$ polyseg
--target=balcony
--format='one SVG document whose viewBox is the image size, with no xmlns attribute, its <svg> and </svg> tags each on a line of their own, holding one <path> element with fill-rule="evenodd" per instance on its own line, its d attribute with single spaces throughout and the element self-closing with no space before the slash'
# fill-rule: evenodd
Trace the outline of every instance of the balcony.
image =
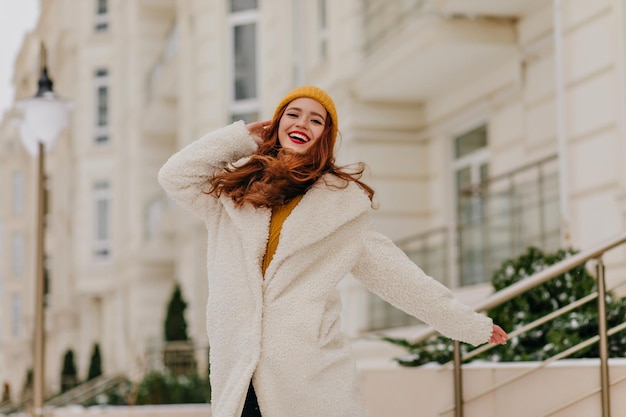
<svg viewBox="0 0 626 417">
<path fill-rule="evenodd" d="M 513 1 L 504 6 L 495 1 L 457 1 L 437 2 L 422 0 L 364 0 L 364 52 L 366 56 L 363 65 L 364 70 L 354 83 L 359 98 L 368 101 L 401 102 L 421 102 L 462 85 L 489 71 L 493 67 L 509 61 L 517 56 L 516 19 L 508 13 L 519 14 L 525 9 L 522 1 Z M 493 4 L 493 12 L 484 16 L 477 12 L 486 9 Z"/>
<path fill-rule="evenodd" d="M 439 0 L 437 3 L 438 9 L 441 13 L 474 16 L 486 16 L 512 18 L 518 18 L 539 5 L 546 2 L 541 0 L 508 0 L 504 1 L 500 0 Z"/>
<path fill-rule="evenodd" d="M 526 166 L 486 180 L 477 185 L 459 190 L 457 198 L 457 215 L 454 235 L 450 239 L 451 229 L 447 227 L 436 228 L 396 242 L 412 260 L 449 287 L 464 286 L 484 283 L 505 260 L 517 256 L 530 246 L 535 246 L 547 251 L 557 250 L 560 246 L 559 182 L 556 155 L 552 155 Z M 453 258 L 449 257 L 452 253 L 457 255 Z"/>
</svg>

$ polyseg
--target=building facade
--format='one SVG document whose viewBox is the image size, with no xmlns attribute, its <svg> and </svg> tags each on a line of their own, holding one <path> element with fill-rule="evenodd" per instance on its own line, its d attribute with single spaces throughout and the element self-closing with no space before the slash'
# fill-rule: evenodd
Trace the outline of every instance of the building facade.
<svg viewBox="0 0 626 417">
<path fill-rule="evenodd" d="M 175 0 L 98 1 L 41 0 L 41 18 L 35 30 L 26 37 L 15 67 L 16 96 L 25 97 L 35 93 L 40 43 L 47 45 L 50 73 L 58 93 L 75 101 L 70 124 L 50 154 L 47 170 L 48 208 L 46 217 L 47 301 L 47 389 L 58 390 L 63 356 L 70 349 L 75 355 L 79 378 L 85 378 L 94 344 L 101 346 L 104 373 L 143 372 L 147 351 L 162 344 L 166 304 L 176 282 L 190 306 L 186 313 L 190 336 L 199 345 L 205 344 L 204 315 L 206 298 L 205 235 L 203 224 L 172 204 L 156 183 L 156 172 L 169 155 L 208 131 L 236 120 L 261 120 L 272 116 L 275 104 L 292 87 L 306 83 L 320 85 L 334 97 L 339 113 L 340 163 L 367 162 L 367 180 L 376 190 L 375 226 L 398 243 L 427 272 L 448 285 L 469 304 L 490 294 L 489 277 L 498 264 L 533 244 L 549 251 L 566 245 L 582 249 L 612 237 L 624 229 L 626 177 L 621 161 L 626 154 L 624 104 L 626 3 L 622 0 L 508 0 L 348 0 L 336 3 L 326 0 Z M 19 134 L 8 113 L 0 128 L 0 381 L 7 381 L 16 396 L 24 385 L 31 360 L 28 354 L 33 326 L 35 163 L 20 146 Z M 417 324 L 369 293 L 349 276 L 341 283 L 344 297 L 344 330 L 353 339 L 370 331 Z M 623 253 L 612 253 L 607 261 L 612 271 L 625 270 Z"/>
</svg>

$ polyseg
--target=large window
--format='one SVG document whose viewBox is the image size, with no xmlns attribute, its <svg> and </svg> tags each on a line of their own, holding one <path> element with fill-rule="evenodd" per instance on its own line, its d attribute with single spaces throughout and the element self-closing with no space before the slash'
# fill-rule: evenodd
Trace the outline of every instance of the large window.
<svg viewBox="0 0 626 417">
<path fill-rule="evenodd" d="M 24 264 L 24 237 L 22 231 L 15 231 L 12 233 L 11 250 L 11 271 L 14 276 L 21 276 L 23 272 Z"/>
<path fill-rule="evenodd" d="M 96 0 L 95 3 L 96 7 L 95 22 L 94 26 L 96 31 L 104 31 L 108 29 L 109 20 L 108 7 L 108 0 Z"/>
<path fill-rule="evenodd" d="M 241 12 L 249 10 L 256 10 L 258 7 L 258 0 L 230 0 L 230 9 L 231 13 Z"/>
<path fill-rule="evenodd" d="M 23 210 L 24 202 L 24 180 L 22 171 L 14 171 L 12 175 L 12 210 L 13 214 L 21 214 Z"/>
<path fill-rule="evenodd" d="M 111 193 L 108 181 L 99 181 L 94 184 L 94 206 L 95 210 L 94 215 L 94 256 L 101 259 L 110 257 L 110 248 L 111 244 L 110 240 L 111 214 Z"/>
<path fill-rule="evenodd" d="M 327 0 L 318 0 L 318 37 L 319 56 L 320 60 L 325 60 L 328 55 L 328 29 L 327 6 Z"/>
<path fill-rule="evenodd" d="M 307 0 L 292 0 L 292 8 L 293 12 L 292 21 L 292 34 L 291 38 L 292 44 L 292 72 L 293 84 L 297 86 L 304 84 L 304 63 L 305 59 L 304 48 L 304 39 L 302 27 L 302 22 L 304 21 L 303 2 Z"/>
<path fill-rule="evenodd" d="M 145 237 L 149 240 L 156 238 L 159 234 L 159 226 L 163 215 L 170 201 L 167 197 L 160 197 L 155 199 L 148 204 L 145 210 L 144 216 L 145 228 Z"/>
<path fill-rule="evenodd" d="M 110 131 L 109 120 L 110 122 L 109 93 L 109 78 L 108 69 L 96 69 L 94 76 L 95 118 L 95 142 L 99 144 L 103 144 L 109 141 Z"/>
<path fill-rule="evenodd" d="M 459 276 L 461 285 L 470 285 L 488 280 L 483 249 L 486 245 L 483 227 L 484 211 L 484 196 L 480 186 L 489 176 L 488 167 L 487 128 L 483 125 L 458 136 L 454 139 L 455 159 L 455 181 L 457 197 L 457 222 L 458 226 L 457 247 L 459 259 Z"/>
<path fill-rule="evenodd" d="M 231 12 L 229 16 L 232 58 L 231 109 L 231 120 L 237 120 L 242 119 L 247 122 L 258 120 L 259 105 L 258 94 L 258 30 L 259 12 L 256 0 L 231 0 Z"/>
<path fill-rule="evenodd" d="M 458 259 L 459 285 L 471 285 L 489 281 L 494 271 L 500 267 L 503 261 L 517 256 L 530 246 L 540 247 L 547 251 L 558 249 L 560 232 L 559 215 L 559 182 L 556 155 L 537 160 L 525 165 L 517 166 L 495 176 L 489 172 L 487 138 L 487 127 L 481 126 L 455 138 L 455 170 L 457 206 L 456 248 Z"/>
</svg>

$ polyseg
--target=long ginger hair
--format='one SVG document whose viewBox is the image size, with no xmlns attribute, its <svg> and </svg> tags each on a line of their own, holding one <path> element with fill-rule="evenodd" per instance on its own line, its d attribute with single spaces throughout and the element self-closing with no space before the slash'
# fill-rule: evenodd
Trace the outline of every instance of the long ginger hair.
<svg viewBox="0 0 626 417">
<path fill-rule="evenodd" d="M 345 181 L 345 187 L 351 181 L 356 182 L 366 193 L 371 201 L 375 191 L 360 180 L 365 169 L 364 164 L 360 163 L 349 172 L 345 167 L 335 166 L 334 141 L 331 136 L 334 120 L 329 117 L 321 136 L 304 155 L 281 147 L 278 137 L 279 124 L 287 106 L 285 105 L 264 132 L 264 139 L 257 152 L 241 165 L 227 167 L 224 171 L 218 173 L 211 178 L 208 194 L 218 197 L 223 194 L 231 198 L 237 207 L 248 203 L 256 207 L 272 207 L 281 205 L 304 193 L 324 174 L 331 174 Z"/>
</svg>

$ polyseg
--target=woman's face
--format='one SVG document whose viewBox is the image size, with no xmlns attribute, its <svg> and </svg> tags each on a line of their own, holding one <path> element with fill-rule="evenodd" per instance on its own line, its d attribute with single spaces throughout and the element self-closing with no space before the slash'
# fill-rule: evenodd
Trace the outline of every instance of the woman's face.
<svg viewBox="0 0 626 417">
<path fill-rule="evenodd" d="M 281 147 L 295 151 L 297 153 L 305 153 L 322 135 L 325 128 L 327 113 L 324 107 L 318 102 L 309 98 L 299 98 L 294 100 L 287 105 L 279 123 L 278 132 L 278 137 Z"/>
</svg>

